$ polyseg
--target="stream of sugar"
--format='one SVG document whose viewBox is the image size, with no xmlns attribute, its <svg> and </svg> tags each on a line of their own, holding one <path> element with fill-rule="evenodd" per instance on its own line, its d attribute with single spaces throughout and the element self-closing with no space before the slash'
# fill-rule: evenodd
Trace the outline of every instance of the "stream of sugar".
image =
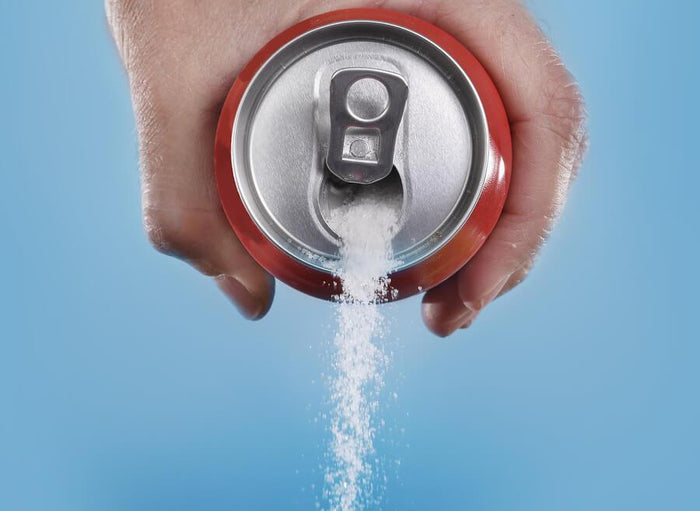
<svg viewBox="0 0 700 511">
<path fill-rule="evenodd" d="M 377 476 L 376 471 L 374 441 L 377 428 L 376 412 L 378 404 L 377 395 L 383 384 L 383 374 L 387 359 L 379 342 L 384 334 L 385 322 L 380 303 L 386 300 L 390 291 L 388 274 L 396 263 L 392 258 L 391 241 L 396 231 L 401 199 L 389 194 L 358 194 L 353 199 L 332 212 L 328 223 L 342 239 L 341 256 L 336 273 L 342 283 L 343 291 L 337 298 L 337 328 L 334 340 L 333 375 L 330 384 L 330 392 L 333 409 L 331 413 L 329 460 L 325 475 L 325 497 L 331 511 L 355 511 L 369 508 L 376 500 L 373 486 Z"/>
</svg>

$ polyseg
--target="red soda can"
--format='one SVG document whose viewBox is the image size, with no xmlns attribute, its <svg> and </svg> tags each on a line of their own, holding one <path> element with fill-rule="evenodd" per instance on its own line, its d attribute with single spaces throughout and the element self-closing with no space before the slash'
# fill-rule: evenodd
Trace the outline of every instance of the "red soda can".
<svg viewBox="0 0 700 511">
<path fill-rule="evenodd" d="M 275 277 L 304 293 L 328 299 L 338 294 L 340 284 L 334 274 L 342 241 L 329 225 L 328 214 L 347 192 L 361 187 L 377 187 L 401 197 L 400 221 L 392 243 L 394 258 L 400 262 L 391 273 L 392 299 L 404 298 L 438 285 L 462 267 L 478 251 L 498 221 L 507 195 L 512 159 L 510 128 L 499 93 L 484 68 L 464 46 L 448 33 L 417 17 L 382 9 L 351 9 L 326 13 L 306 20 L 282 32 L 262 48 L 241 71 L 227 95 L 218 124 L 215 147 L 215 171 L 222 206 L 234 231 L 255 260 Z"/>
</svg>

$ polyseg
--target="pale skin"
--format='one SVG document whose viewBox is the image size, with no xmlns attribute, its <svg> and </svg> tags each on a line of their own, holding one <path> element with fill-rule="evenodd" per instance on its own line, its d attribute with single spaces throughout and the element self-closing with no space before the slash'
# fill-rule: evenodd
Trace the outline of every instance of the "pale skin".
<svg viewBox="0 0 700 511">
<path fill-rule="evenodd" d="M 252 259 L 236 237 L 222 211 L 214 182 L 213 151 L 216 123 L 225 95 L 243 65 L 273 36 L 300 20 L 331 10 L 358 7 L 380 7 L 414 14 L 450 32 L 475 54 L 492 77 L 501 94 L 510 121 L 513 144 L 512 182 L 502 217 L 480 251 L 448 281 L 424 294 L 421 313 L 428 328 L 438 336 L 448 336 L 458 329 L 468 327 L 491 301 L 519 284 L 526 277 L 539 250 L 561 210 L 585 150 L 585 107 L 575 82 L 526 9 L 516 0 L 205 0 L 106 0 L 107 18 L 129 78 L 138 131 L 141 162 L 143 220 L 148 237 L 158 251 L 181 258 L 213 280 L 247 319 L 259 319 L 267 313 L 274 297 L 274 279 Z"/>
</svg>

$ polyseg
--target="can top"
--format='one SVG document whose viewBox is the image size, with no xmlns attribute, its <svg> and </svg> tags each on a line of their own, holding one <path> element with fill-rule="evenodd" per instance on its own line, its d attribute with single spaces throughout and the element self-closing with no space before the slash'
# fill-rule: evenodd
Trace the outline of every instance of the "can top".
<svg viewBox="0 0 700 511">
<path fill-rule="evenodd" d="M 314 28 L 289 41 L 268 58 L 249 81 L 236 112 L 231 135 L 231 164 L 238 193 L 250 217 L 267 238 L 288 255 L 315 269 L 331 274 L 339 255 L 340 240 L 327 221 L 331 209 L 339 204 L 351 186 L 377 186 L 401 196 L 400 224 L 393 240 L 393 252 L 400 265 L 395 271 L 415 265 L 443 247 L 465 223 L 479 199 L 489 164 L 488 127 L 483 105 L 469 77 L 453 58 L 430 39 L 408 28 L 385 21 L 358 19 L 337 22 Z M 334 99 L 334 86 L 343 93 Z"/>
</svg>

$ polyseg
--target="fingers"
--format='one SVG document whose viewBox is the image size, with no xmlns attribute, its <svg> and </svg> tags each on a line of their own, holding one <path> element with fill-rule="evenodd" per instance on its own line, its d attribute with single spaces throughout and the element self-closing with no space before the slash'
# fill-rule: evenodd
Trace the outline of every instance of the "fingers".
<svg viewBox="0 0 700 511">
<path fill-rule="evenodd" d="M 442 284 L 429 291 L 423 298 L 422 313 L 424 322 L 432 332 L 441 337 L 446 337 L 463 325 L 469 323 L 469 312 L 460 301 L 454 299 L 458 294 L 458 283 L 456 278 L 452 277 Z"/>
<path fill-rule="evenodd" d="M 220 288 L 248 319 L 258 319 L 268 311 L 274 295 L 274 281 L 249 255 L 234 234 L 221 210 L 214 180 L 212 151 L 216 116 L 181 104 L 178 113 L 167 114 L 156 122 L 144 122 L 143 126 L 153 126 L 142 131 L 143 202 L 144 224 L 150 240 L 159 251 L 185 260 L 205 275 L 213 277 Z"/>
<path fill-rule="evenodd" d="M 569 140 L 534 122 L 523 122 L 513 125 L 514 155 L 514 168 L 509 195 L 502 216 L 493 232 L 482 248 L 458 275 L 459 297 L 466 307 L 473 311 L 474 317 L 508 285 L 512 286 L 524 279 L 564 202 L 574 162 L 566 159 L 565 154 L 568 150 Z M 567 137 L 573 139 L 578 136 L 572 131 Z"/>
<path fill-rule="evenodd" d="M 246 318 L 258 319 L 268 311 L 274 295 L 274 281 L 252 258 L 245 250 L 229 225 L 221 209 L 214 178 L 213 149 L 218 108 L 213 108 L 195 95 L 177 89 L 177 85 L 152 81 L 149 86 L 133 87 L 140 146 L 142 174 L 142 195 L 144 226 L 151 242 L 158 251 L 184 259 L 205 275 L 210 276 Z"/>
<path fill-rule="evenodd" d="M 423 304 L 423 314 L 429 328 L 439 335 L 446 335 L 460 327 L 470 325 L 485 306 L 500 294 L 523 280 L 562 207 L 574 172 L 580 162 L 585 144 L 584 109 L 580 95 L 569 74 L 526 12 L 517 2 L 493 2 L 479 19 L 472 17 L 462 9 L 442 18 L 444 27 L 463 40 L 487 68 L 500 91 L 510 120 L 513 145 L 513 166 L 510 189 L 503 213 L 496 227 L 482 248 L 466 266 L 446 283 L 426 294 Z"/>
<path fill-rule="evenodd" d="M 259 319 L 268 312 L 274 296 L 274 279 L 258 266 L 241 245 L 220 212 L 204 210 L 198 211 L 179 206 L 168 208 L 161 203 L 157 206 L 145 206 L 144 211 L 144 223 L 149 239 L 155 248 L 165 254 L 175 256 L 186 261 L 205 275 L 213 278 L 217 285 L 247 319 Z M 153 202 L 152 195 L 148 192 L 143 200 L 148 204 Z"/>
</svg>

